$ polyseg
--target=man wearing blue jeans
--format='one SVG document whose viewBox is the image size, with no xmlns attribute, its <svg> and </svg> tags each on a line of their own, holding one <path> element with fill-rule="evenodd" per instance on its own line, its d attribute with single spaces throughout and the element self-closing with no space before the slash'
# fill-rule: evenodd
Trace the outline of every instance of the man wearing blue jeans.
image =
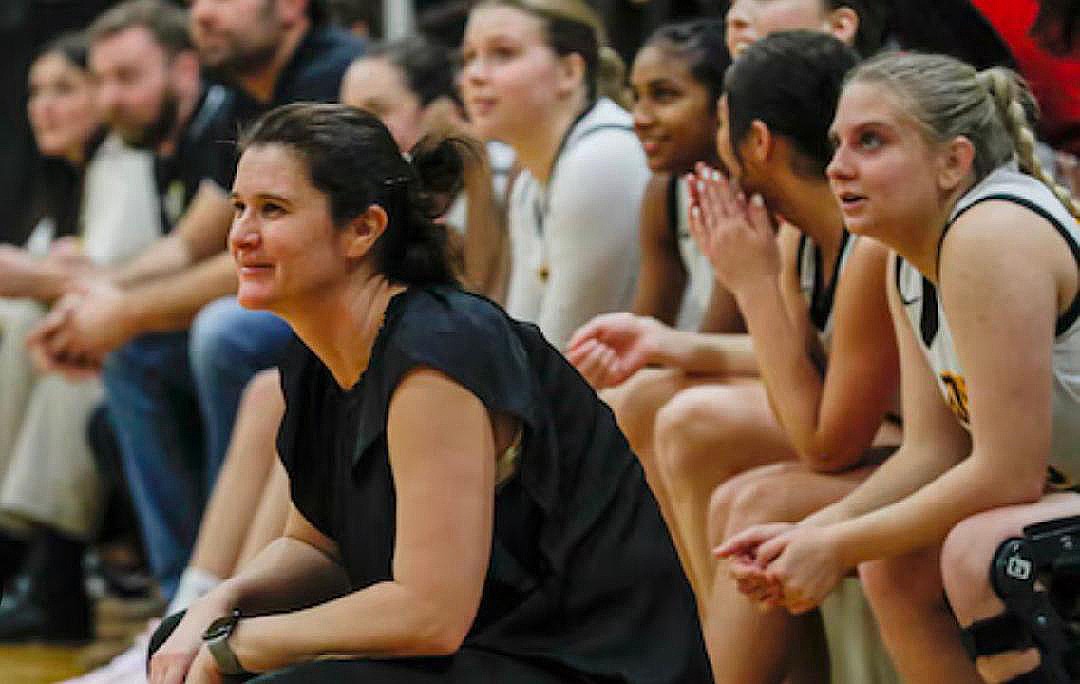
<svg viewBox="0 0 1080 684">
<path fill-rule="evenodd" d="M 163 212 L 177 229 L 134 266 L 137 272 L 112 281 L 115 286 L 90 289 L 63 323 L 60 338 L 67 342 L 62 355 L 69 359 L 104 358 L 106 397 L 151 566 L 167 600 L 173 597 L 190 554 L 204 506 L 225 455 L 241 393 L 255 371 L 274 366 L 292 337 L 286 324 L 270 314 L 249 312 L 236 305 L 234 265 L 224 248 L 233 210 L 226 196 L 235 162 L 234 145 L 220 143 L 235 139 L 237 128 L 273 107 L 295 101 L 335 101 L 341 78 L 351 61 L 362 52 L 364 44 L 343 31 L 322 25 L 318 5 L 304 2 L 189 0 L 188 31 L 206 70 L 230 85 L 224 107 L 227 132 L 214 125 L 214 136 L 185 146 L 183 135 L 171 148 L 161 151 L 158 172 Z M 181 191 L 197 173 L 185 162 L 184 151 L 208 151 L 230 168 L 224 182 L 212 177 L 195 183 L 197 198 Z M 129 0 L 128 4 L 161 0 Z"/>
<path fill-rule="evenodd" d="M 201 309 L 189 332 L 171 332 L 142 335 L 108 356 L 103 373 L 109 410 L 124 459 L 126 473 L 153 569 L 165 596 L 172 597 L 195 540 L 203 507 L 209 496 L 226 451 L 241 394 L 255 372 L 275 365 L 294 334 L 285 322 L 273 314 L 243 310 L 232 296 L 225 296 Z"/>
</svg>

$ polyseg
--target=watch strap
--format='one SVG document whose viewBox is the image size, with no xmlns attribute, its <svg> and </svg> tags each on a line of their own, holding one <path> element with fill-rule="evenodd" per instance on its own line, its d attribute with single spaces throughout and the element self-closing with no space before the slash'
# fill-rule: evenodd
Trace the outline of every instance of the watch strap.
<svg viewBox="0 0 1080 684">
<path fill-rule="evenodd" d="M 204 641 L 210 653 L 214 657 L 219 671 L 225 675 L 242 675 L 250 673 L 243 668 L 228 641 L 239 619 L 239 611 L 235 611 L 228 629 Z"/>
</svg>

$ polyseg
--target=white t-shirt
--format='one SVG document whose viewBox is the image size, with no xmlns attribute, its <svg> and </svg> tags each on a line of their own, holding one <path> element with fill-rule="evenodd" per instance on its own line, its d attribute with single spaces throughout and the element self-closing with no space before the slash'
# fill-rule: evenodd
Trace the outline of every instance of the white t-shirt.
<svg viewBox="0 0 1080 684">
<path fill-rule="evenodd" d="M 600 99 L 572 128 L 554 164 L 548 184 L 542 184 L 524 169 L 514 182 L 508 206 L 509 230 L 511 242 L 511 268 L 506 310 L 515 318 L 536 323 L 549 342 L 562 349 L 574 331 L 597 314 L 630 309 L 639 263 L 638 229 L 641 201 L 650 175 L 643 152 L 633 131 L 631 115 L 609 99 Z"/>
</svg>

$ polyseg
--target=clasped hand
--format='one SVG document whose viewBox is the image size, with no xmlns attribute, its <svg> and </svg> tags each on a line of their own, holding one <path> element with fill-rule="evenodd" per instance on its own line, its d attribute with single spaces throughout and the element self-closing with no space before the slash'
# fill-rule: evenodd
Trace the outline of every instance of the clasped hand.
<svg viewBox="0 0 1080 684">
<path fill-rule="evenodd" d="M 774 523 L 754 526 L 735 535 L 714 549 L 714 555 L 729 560 L 729 571 L 740 591 L 756 602 L 769 607 L 782 607 L 796 615 L 817 607 L 849 571 L 840 557 L 829 528 L 808 524 Z"/>
<path fill-rule="evenodd" d="M 103 280 L 84 282 L 57 301 L 48 314 L 28 336 L 27 343 L 36 365 L 43 371 L 59 372 L 76 379 L 97 375 L 106 354 L 128 341 L 130 335 L 126 329 L 121 293 L 117 287 Z"/>
<path fill-rule="evenodd" d="M 768 278 L 774 282 L 780 272 L 781 262 L 774 223 L 761 195 L 756 194 L 748 200 L 737 184 L 703 163 L 699 163 L 694 173 L 687 175 L 690 197 L 689 228 L 699 249 L 710 260 L 716 279 L 729 291 L 736 294 L 744 288 Z"/>
</svg>

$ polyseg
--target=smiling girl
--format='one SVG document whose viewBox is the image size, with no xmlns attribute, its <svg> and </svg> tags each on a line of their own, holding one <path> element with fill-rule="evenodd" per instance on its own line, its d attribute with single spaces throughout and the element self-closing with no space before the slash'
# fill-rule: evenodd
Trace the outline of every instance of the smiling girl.
<svg viewBox="0 0 1080 684">
<path fill-rule="evenodd" d="M 684 175 L 698 162 L 719 166 L 716 148 L 717 104 L 725 72 L 729 63 L 722 21 L 701 20 L 661 27 L 650 37 L 635 59 L 630 78 L 635 97 L 633 109 L 634 127 L 653 175 L 646 190 L 641 213 L 640 247 L 643 260 L 631 313 L 684 329 L 712 332 L 740 332 L 745 329 L 732 296 L 721 286 L 717 286 L 708 260 L 696 246 L 688 228 L 689 189 Z M 567 357 L 611 405 L 636 454 L 646 454 L 652 450 L 653 424 L 657 410 L 691 380 L 678 369 L 642 369 L 624 382 L 604 374 L 603 349 L 590 350 L 573 343 Z"/>
</svg>

